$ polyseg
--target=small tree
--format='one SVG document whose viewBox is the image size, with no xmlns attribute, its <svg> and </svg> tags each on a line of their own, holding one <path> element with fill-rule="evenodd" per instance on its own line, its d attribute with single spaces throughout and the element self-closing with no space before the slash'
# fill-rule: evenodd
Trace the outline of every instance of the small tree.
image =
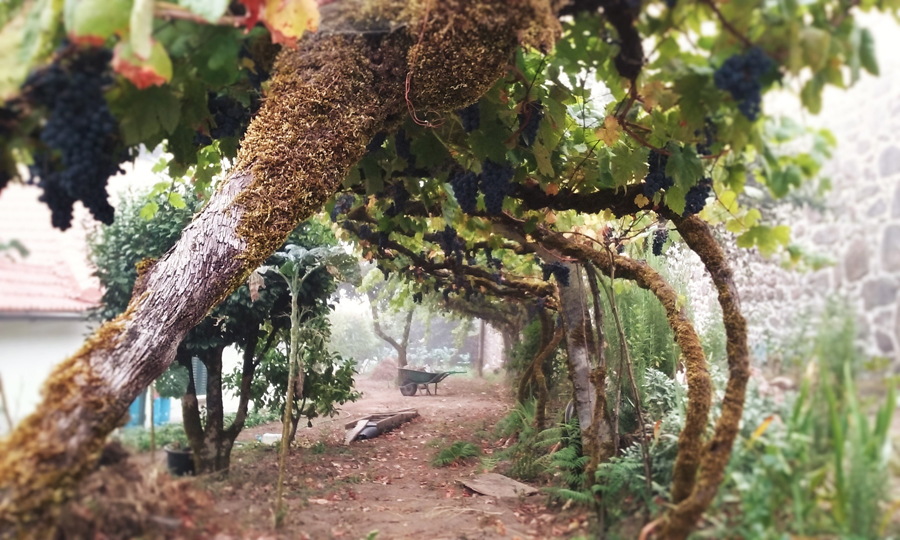
<svg viewBox="0 0 900 540">
<path fill-rule="evenodd" d="M 304 368 L 303 361 L 312 351 L 327 352 L 327 334 L 308 327 L 301 326 L 302 313 L 299 300 L 300 293 L 306 280 L 320 269 L 324 269 L 333 276 L 356 284 L 360 282 L 359 268 L 355 258 L 349 255 L 340 247 L 307 249 L 294 245 L 287 245 L 284 250 L 275 254 L 274 258 L 282 260 L 282 264 L 276 268 L 271 266 L 263 266 L 257 275 L 271 271 L 275 271 L 285 280 L 291 293 L 290 342 L 288 365 L 288 376 L 283 421 L 282 440 L 277 487 L 276 510 L 276 525 L 280 525 L 284 512 L 282 504 L 284 466 L 290 443 L 296 432 L 297 421 L 303 413 L 302 407 L 297 413 L 295 422 L 293 411 L 295 393 L 305 400 L 303 393 L 304 385 Z"/>
<path fill-rule="evenodd" d="M 287 286 L 279 279 L 256 276 L 253 291 L 245 282 L 190 332 L 178 348 L 177 361 L 163 376 L 165 380 L 182 378 L 180 385 L 164 385 L 171 397 L 181 397 L 185 431 L 193 451 L 197 472 L 227 471 L 234 441 L 242 429 L 247 413 L 257 370 L 268 350 L 276 344 L 281 333 L 289 324 L 290 297 Z M 112 319 L 125 310 L 132 289 L 159 256 L 169 249 L 205 198 L 205 191 L 180 188 L 173 192 L 169 183 L 161 183 L 149 194 L 138 194 L 124 201 L 115 222 L 98 230 L 90 239 L 91 257 L 98 269 L 97 274 L 105 288 L 103 302 L 94 315 L 104 320 Z M 222 353 L 230 346 L 238 346 L 243 352 L 240 371 L 231 381 L 239 396 L 238 409 L 233 421 L 226 426 L 223 401 L 224 377 L 222 370 Z M 321 305 L 333 290 L 333 281 L 327 273 L 320 273 L 307 280 L 298 300 L 305 309 Z M 307 245 L 334 244 L 330 230 L 317 222 L 311 221 L 300 225 L 290 237 L 294 243 Z M 199 389 L 194 370 L 194 358 L 202 363 L 207 371 L 207 388 Z M 196 397 L 206 392 L 206 408 L 202 410 Z M 154 211 L 148 212 L 148 197 Z"/>
</svg>

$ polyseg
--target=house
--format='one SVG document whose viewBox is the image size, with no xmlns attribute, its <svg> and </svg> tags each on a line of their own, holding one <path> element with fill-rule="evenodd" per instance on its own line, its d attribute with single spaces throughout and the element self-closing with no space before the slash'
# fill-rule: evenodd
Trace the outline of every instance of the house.
<svg viewBox="0 0 900 540">
<path fill-rule="evenodd" d="M 97 225 L 83 208 L 77 207 L 72 227 L 64 232 L 51 228 L 49 208 L 38 200 L 41 190 L 35 186 L 11 184 L 0 193 L 0 242 L 19 241 L 29 251 L 24 256 L 15 250 L 0 251 L 0 381 L 3 387 L 7 411 L 0 411 L 0 435 L 10 430 L 9 421 L 16 423 L 33 411 L 39 401 L 42 384 L 55 365 L 76 352 L 97 324 L 88 318 L 89 311 L 101 300 L 102 291 L 87 257 L 87 231 Z M 131 407 L 132 423 L 142 422 L 148 416 L 144 414 L 145 400 L 140 399 Z M 171 404 L 159 401 L 157 411 L 165 411 Z M 157 424 L 169 419 L 156 412 Z"/>
</svg>

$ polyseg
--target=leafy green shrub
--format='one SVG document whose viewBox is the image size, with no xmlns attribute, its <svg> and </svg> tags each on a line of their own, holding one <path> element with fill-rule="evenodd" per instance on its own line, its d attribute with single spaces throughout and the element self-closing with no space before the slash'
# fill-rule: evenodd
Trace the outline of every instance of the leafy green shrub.
<svg viewBox="0 0 900 540">
<path fill-rule="evenodd" d="M 442 467 L 462 461 L 468 458 L 477 457 L 481 453 L 479 447 L 471 443 L 463 441 L 456 441 L 451 446 L 440 451 L 433 461 L 434 466 Z"/>
<path fill-rule="evenodd" d="M 863 413 L 855 387 L 855 370 L 862 362 L 854 344 L 855 332 L 850 312 L 830 309 L 822 317 L 820 329 L 808 349 L 814 359 L 808 364 L 799 392 L 778 403 L 751 387 L 746 400 L 742 429 L 736 442 L 715 509 L 722 515 L 714 517 L 722 526 L 712 534 L 727 532 L 747 538 L 770 538 L 786 534 L 809 535 L 836 535 L 842 538 L 882 538 L 886 535 L 882 525 L 887 494 L 888 465 L 887 460 L 888 433 L 895 402 L 894 388 L 889 386 L 884 404 L 876 410 L 873 419 Z"/>
<path fill-rule="evenodd" d="M 173 445 L 185 448 L 189 445 L 182 423 L 172 423 L 154 427 L 155 444 L 158 449 L 168 445 Z M 123 428 L 118 437 L 122 444 L 134 451 L 141 452 L 146 452 L 150 450 L 150 431 L 144 427 L 139 426 L 135 427 Z"/>
</svg>

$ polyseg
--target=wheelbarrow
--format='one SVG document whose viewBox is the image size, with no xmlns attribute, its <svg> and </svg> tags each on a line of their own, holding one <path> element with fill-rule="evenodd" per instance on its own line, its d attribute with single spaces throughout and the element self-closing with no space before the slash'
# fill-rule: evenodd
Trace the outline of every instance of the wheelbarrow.
<svg viewBox="0 0 900 540">
<path fill-rule="evenodd" d="M 405 396 L 413 396 L 421 387 L 425 389 L 427 394 L 430 395 L 429 387 L 430 383 L 435 385 L 435 395 L 437 395 L 437 384 L 445 379 L 449 375 L 457 373 L 465 373 L 465 371 L 453 371 L 434 373 L 398 368 L 399 376 L 401 394 Z"/>
</svg>

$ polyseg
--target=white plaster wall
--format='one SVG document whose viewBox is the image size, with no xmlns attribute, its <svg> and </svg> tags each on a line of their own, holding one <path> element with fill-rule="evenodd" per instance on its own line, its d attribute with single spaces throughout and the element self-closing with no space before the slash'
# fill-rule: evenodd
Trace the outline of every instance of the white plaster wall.
<svg viewBox="0 0 900 540">
<path fill-rule="evenodd" d="M 13 421 L 17 422 L 34 410 L 40 398 L 40 388 L 54 366 L 77 351 L 83 342 L 90 329 L 90 323 L 82 318 L 60 319 L 35 318 L 37 319 L 0 319 L 0 374 Z M 0 434 L 9 431 L 4 418 L 0 423 Z"/>
</svg>

